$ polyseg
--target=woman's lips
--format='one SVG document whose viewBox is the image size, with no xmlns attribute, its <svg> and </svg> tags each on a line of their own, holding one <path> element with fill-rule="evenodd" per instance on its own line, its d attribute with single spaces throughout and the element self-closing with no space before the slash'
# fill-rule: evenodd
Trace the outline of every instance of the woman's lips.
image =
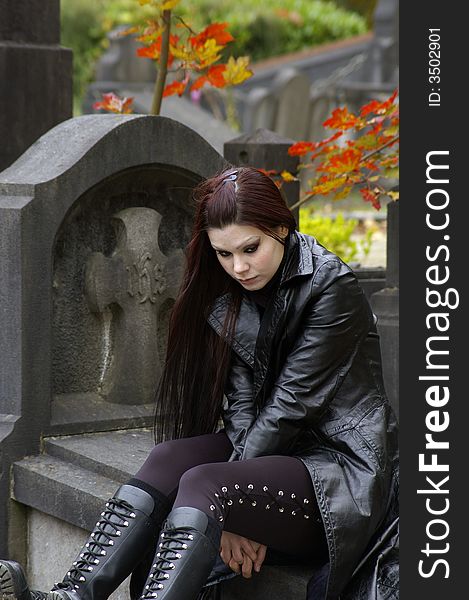
<svg viewBox="0 0 469 600">
<path fill-rule="evenodd" d="M 253 276 L 255 277 L 244 279 L 245 280 L 238 279 L 238 281 L 244 285 L 246 285 L 254 282 L 254 281 L 257 277 L 258 276 Z"/>
</svg>

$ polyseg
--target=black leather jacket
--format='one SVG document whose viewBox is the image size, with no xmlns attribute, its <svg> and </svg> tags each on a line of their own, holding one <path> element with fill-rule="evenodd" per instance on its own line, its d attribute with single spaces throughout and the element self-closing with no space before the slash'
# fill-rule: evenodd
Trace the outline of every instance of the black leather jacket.
<svg viewBox="0 0 469 600">
<path fill-rule="evenodd" d="M 228 404 L 223 416 L 226 431 L 235 448 L 232 460 L 242 460 L 264 455 L 280 454 L 299 456 L 309 470 L 321 512 L 329 548 L 329 564 L 314 572 L 308 588 L 308 599 L 372 600 L 397 598 L 398 513 L 397 508 L 398 454 L 396 419 L 384 393 L 379 344 L 374 317 L 367 300 L 351 269 L 311 237 L 294 231 L 290 236 L 286 260 L 278 289 L 269 302 L 261 322 L 256 306 L 250 298 L 244 297 L 236 327 L 231 368 L 225 392 Z M 217 298 L 208 320 L 211 326 L 220 334 L 230 295 Z"/>
</svg>

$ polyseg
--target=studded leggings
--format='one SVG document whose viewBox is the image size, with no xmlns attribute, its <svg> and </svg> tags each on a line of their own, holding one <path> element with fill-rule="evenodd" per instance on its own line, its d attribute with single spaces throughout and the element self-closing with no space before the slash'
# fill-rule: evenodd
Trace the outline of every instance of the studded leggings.
<svg viewBox="0 0 469 600">
<path fill-rule="evenodd" d="M 267 456 L 241 461 L 227 462 L 233 448 L 225 432 L 164 442 L 156 445 L 135 477 L 165 494 L 174 502 L 173 507 L 190 506 L 203 511 L 223 524 L 223 529 L 244 536 L 279 552 L 304 558 L 320 558 L 326 555 L 325 536 L 310 476 L 304 464 L 298 458 L 286 456 Z"/>
</svg>

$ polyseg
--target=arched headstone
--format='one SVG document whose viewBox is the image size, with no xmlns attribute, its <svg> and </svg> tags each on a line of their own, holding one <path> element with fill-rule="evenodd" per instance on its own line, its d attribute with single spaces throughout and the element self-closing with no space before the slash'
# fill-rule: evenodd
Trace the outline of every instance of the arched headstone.
<svg viewBox="0 0 469 600">
<path fill-rule="evenodd" d="M 44 135 L 8 169 L 0 174 L 0 411 L 0 499 L 2 506 L 0 551 L 5 552 L 8 511 L 2 508 L 8 503 L 10 463 L 29 454 L 37 454 L 42 435 L 101 431 L 150 424 L 153 420 L 153 396 L 163 355 L 168 314 L 178 290 L 185 245 L 189 239 L 193 214 L 190 191 L 202 179 L 222 169 L 227 163 L 199 134 L 169 118 L 137 115 L 89 115 L 65 121 Z"/>
</svg>

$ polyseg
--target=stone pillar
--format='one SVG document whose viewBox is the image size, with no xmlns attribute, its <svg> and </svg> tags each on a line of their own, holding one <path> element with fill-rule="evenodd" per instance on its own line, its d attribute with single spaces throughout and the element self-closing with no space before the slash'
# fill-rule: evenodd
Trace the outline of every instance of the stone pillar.
<svg viewBox="0 0 469 600">
<path fill-rule="evenodd" d="M 0 0 L 0 141 L 0 171 L 8 167 L 35 141 L 43 134 L 56 125 L 72 116 L 72 50 L 60 48 L 60 0 Z"/>
<path fill-rule="evenodd" d="M 258 129 L 253 133 L 240 136 L 224 144 L 224 156 L 227 161 L 236 166 L 244 166 L 248 165 L 267 170 L 274 170 L 280 172 L 286 170 L 292 173 L 296 173 L 300 159 L 295 156 L 289 156 L 288 149 L 295 141 L 284 137 L 266 129 Z M 288 205 L 291 206 L 299 200 L 300 186 L 299 180 L 283 184 L 282 190 L 285 194 Z M 296 209 L 292 212 L 298 222 L 300 212 Z"/>
<path fill-rule="evenodd" d="M 387 206 L 387 254 L 386 287 L 372 295 L 371 302 L 374 311 L 378 318 L 378 331 L 380 335 L 383 364 L 384 383 L 389 400 L 397 415 L 399 415 L 399 206 L 398 202 L 390 202 Z"/>
</svg>

